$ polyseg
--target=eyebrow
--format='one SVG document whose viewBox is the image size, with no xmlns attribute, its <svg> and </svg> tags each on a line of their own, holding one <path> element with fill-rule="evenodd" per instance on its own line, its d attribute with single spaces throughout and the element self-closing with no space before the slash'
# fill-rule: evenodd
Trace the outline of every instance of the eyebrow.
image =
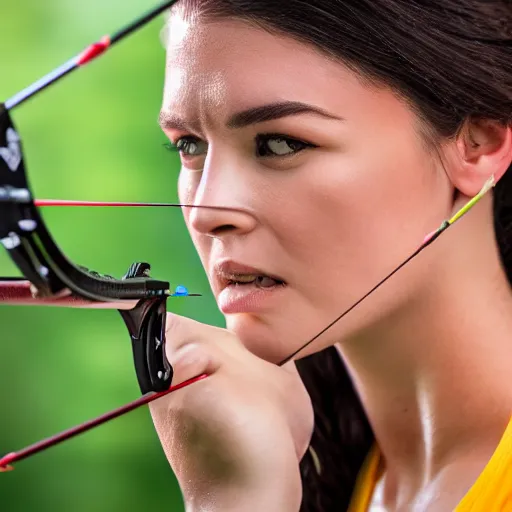
<svg viewBox="0 0 512 512">
<path fill-rule="evenodd" d="M 333 120 L 345 121 L 342 117 L 333 115 L 322 109 L 305 103 L 294 101 L 284 101 L 255 107 L 233 114 L 228 120 L 226 124 L 227 128 L 242 128 L 250 125 L 291 116 L 305 114 L 311 114 Z M 185 131 L 194 126 L 197 131 L 198 122 L 188 123 L 182 119 L 168 112 L 162 111 L 159 117 L 159 124 L 164 129 L 173 129 Z"/>
</svg>

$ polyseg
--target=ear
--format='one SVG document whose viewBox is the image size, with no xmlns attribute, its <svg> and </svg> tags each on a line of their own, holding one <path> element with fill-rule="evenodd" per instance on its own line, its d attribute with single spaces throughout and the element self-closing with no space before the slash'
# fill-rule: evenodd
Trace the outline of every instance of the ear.
<svg viewBox="0 0 512 512">
<path fill-rule="evenodd" d="M 472 197 L 478 193 L 487 179 L 493 174 L 497 182 L 505 173 L 512 163 L 512 127 L 492 120 L 482 119 L 473 119 L 467 121 L 460 131 L 456 139 L 452 143 L 447 154 L 448 160 L 446 170 L 455 188 L 459 190 L 465 196 Z"/>
</svg>

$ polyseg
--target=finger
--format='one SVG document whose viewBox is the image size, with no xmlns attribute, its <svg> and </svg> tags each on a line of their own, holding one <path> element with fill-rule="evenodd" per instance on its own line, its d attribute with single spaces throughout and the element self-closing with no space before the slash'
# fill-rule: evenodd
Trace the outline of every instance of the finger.
<svg viewBox="0 0 512 512">
<path fill-rule="evenodd" d="M 171 313 L 167 313 L 166 322 L 166 335 L 167 343 L 166 348 L 171 353 L 190 343 L 210 342 L 220 339 L 227 339 L 234 336 L 227 331 L 210 325 L 198 322 L 189 318 Z"/>
<path fill-rule="evenodd" d="M 177 351 L 189 344 L 204 344 L 210 347 L 217 347 L 225 353 L 228 348 L 230 355 L 237 353 L 236 347 L 243 348 L 242 344 L 234 334 L 224 329 L 206 324 L 201 323 L 186 317 L 181 316 L 168 312 L 166 322 L 166 342 L 165 349 L 168 360 Z"/>
<path fill-rule="evenodd" d="M 167 357 L 174 371 L 173 384 L 174 386 L 192 378 L 203 374 L 212 375 L 220 368 L 221 361 L 211 348 L 203 344 L 195 343 L 188 343 L 177 350 L 171 355 Z"/>
<path fill-rule="evenodd" d="M 174 433 L 180 428 L 180 423 L 187 415 L 186 411 L 205 410 L 199 405 L 204 405 L 205 393 L 204 384 L 211 384 L 214 375 L 220 366 L 220 359 L 214 356 L 205 344 L 190 343 L 175 351 L 169 359 L 174 371 L 173 385 L 178 385 L 197 376 L 207 374 L 207 378 L 181 389 L 176 393 L 169 394 L 149 404 L 154 423 L 169 460 L 173 460 L 175 455 L 172 450 Z M 185 412 L 185 416 L 179 413 Z"/>
</svg>

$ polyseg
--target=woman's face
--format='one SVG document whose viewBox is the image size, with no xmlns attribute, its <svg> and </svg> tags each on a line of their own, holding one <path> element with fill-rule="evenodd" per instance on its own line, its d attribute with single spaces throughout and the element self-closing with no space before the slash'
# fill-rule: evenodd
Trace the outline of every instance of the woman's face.
<svg viewBox="0 0 512 512">
<path fill-rule="evenodd" d="M 389 90 L 364 84 L 354 73 L 311 48 L 286 37 L 278 37 L 239 21 L 185 21 L 178 12 L 171 16 L 161 125 L 170 140 L 181 148 L 182 167 L 179 178 L 179 195 L 182 203 L 223 207 L 219 209 L 185 209 L 185 220 L 228 326 L 252 352 L 273 362 L 285 357 L 324 327 L 372 287 L 417 247 L 426 233 L 436 228 L 451 206 L 451 193 L 445 178 L 420 137 L 416 115 Z M 312 351 L 368 333 L 409 305 L 427 279 L 426 258 L 422 256 L 316 341 Z"/>
</svg>

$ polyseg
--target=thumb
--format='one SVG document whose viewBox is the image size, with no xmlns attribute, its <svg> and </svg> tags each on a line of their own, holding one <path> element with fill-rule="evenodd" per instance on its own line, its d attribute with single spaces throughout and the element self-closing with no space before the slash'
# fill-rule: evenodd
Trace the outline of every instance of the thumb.
<svg viewBox="0 0 512 512">
<path fill-rule="evenodd" d="M 189 318 L 167 312 L 166 325 L 166 341 L 165 348 L 166 356 L 174 371 L 173 384 L 178 384 L 204 373 L 210 374 L 214 373 L 219 369 L 222 359 L 222 352 L 218 346 L 219 342 L 226 343 L 229 335 L 221 329 L 200 323 Z"/>
<path fill-rule="evenodd" d="M 211 348 L 203 344 L 195 343 L 189 343 L 168 354 L 167 358 L 174 371 L 173 382 L 173 386 L 203 374 L 211 375 L 219 369 L 220 365 L 220 360 L 216 357 Z"/>
</svg>

